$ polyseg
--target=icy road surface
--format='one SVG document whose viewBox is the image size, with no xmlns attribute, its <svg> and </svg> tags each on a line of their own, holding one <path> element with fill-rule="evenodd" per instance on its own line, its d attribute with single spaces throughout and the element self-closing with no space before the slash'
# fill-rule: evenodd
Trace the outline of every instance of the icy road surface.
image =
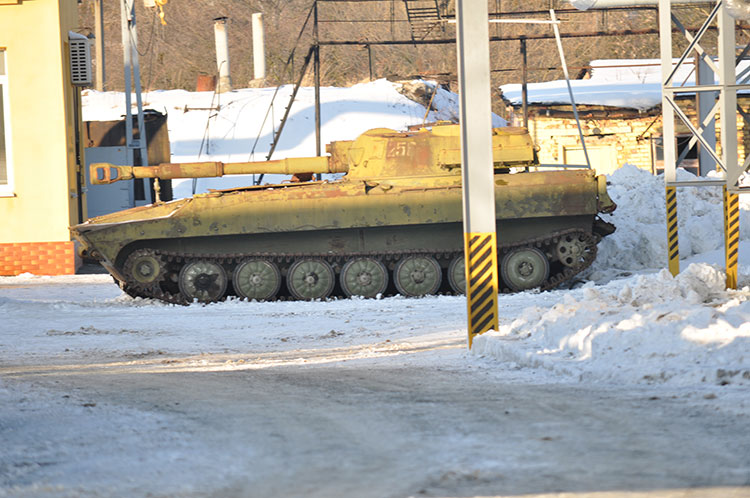
<svg viewBox="0 0 750 498">
<path fill-rule="evenodd" d="M 310 303 L 262 303 L 228 302 L 207 306 L 179 307 L 125 297 L 106 275 L 49 278 L 23 277 L 0 279 L 0 496 L 260 496 L 365 497 L 527 495 L 567 492 L 573 497 L 750 496 L 750 422 L 746 381 L 710 378 L 702 383 L 689 374 L 684 382 L 614 382 L 618 377 L 599 375 L 600 382 L 547 368 L 509 364 L 490 355 L 480 356 L 466 351 L 464 298 L 446 296 L 418 299 L 344 300 Z M 500 297 L 502 323 L 511 328 L 529 306 L 555 310 L 600 287 Z M 636 285 L 637 276 L 602 287 Z M 746 303 L 746 290 L 730 297 Z M 607 361 L 616 364 L 622 356 L 611 353 Z M 613 303 L 623 313 L 629 304 Z M 591 311 L 580 307 L 587 320 Z"/>
</svg>

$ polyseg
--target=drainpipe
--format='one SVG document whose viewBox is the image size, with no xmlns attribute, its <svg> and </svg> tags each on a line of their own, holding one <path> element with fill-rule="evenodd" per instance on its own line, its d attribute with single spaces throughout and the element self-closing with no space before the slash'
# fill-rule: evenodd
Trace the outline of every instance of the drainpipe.
<svg viewBox="0 0 750 498">
<path fill-rule="evenodd" d="M 216 50 L 216 56 L 219 75 L 219 80 L 217 86 L 217 92 L 221 93 L 233 90 L 232 89 L 230 74 L 228 46 L 227 24 L 228 18 L 226 17 L 214 18 L 214 26 Z"/>
<path fill-rule="evenodd" d="M 95 10 L 94 18 L 95 24 L 95 42 L 96 68 L 95 89 L 98 91 L 104 91 L 105 87 L 105 65 L 104 42 L 104 29 L 102 0 L 95 0 L 94 6 Z"/>
</svg>

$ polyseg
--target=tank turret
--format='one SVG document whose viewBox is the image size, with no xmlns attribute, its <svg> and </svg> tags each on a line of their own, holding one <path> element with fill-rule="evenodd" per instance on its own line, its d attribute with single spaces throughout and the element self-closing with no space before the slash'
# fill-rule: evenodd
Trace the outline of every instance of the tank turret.
<svg viewBox="0 0 750 498">
<path fill-rule="evenodd" d="M 131 209 L 95 218 L 70 229 L 86 254 L 99 260 L 128 294 L 178 303 L 217 301 L 231 295 L 260 300 L 286 296 L 296 299 L 321 299 L 333 295 L 373 297 L 380 294 L 398 293 L 413 296 L 442 292 L 464 293 L 465 287 L 463 252 L 459 127 L 454 125 L 404 132 L 382 129 L 370 130 L 354 140 L 331 142 L 327 156 L 244 163 L 189 163 L 139 167 L 92 164 L 93 183 L 105 183 L 134 178 L 174 179 L 246 174 L 346 173 L 340 180 L 266 185 L 208 192 L 184 199 Z M 498 244 L 503 288 L 508 291 L 556 287 L 593 263 L 599 239 L 615 229 L 597 217 L 616 208 L 606 192 L 606 179 L 590 170 L 534 172 L 536 154 L 527 130 L 519 128 L 497 128 L 493 132 Z"/>
<path fill-rule="evenodd" d="M 141 178 L 171 179 L 217 177 L 228 175 L 274 174 L 285 175 L 339 173 L 346 173 L 355 178 L 406 177 L 440 175 L 460 167 L 461 160 L 459 130 L 457 126 L 443 125 L 430 130 L 426 129 L 410 132 L 398 132 L 388 129 L 376 129 L 368 131 L 353 141 L 337 141 L 327 145 L 328 156 L 320 157 L 290 158 L 268 161 L 228 163 L 214 162 L 178 163 L 165 163 L 153 166 L 122 166 L 105 163 L 94 163 L 89 167 L 93 184 L 109 184 L 117 181 Z M 527 131 L 521 128 L 498 128 L 493 130 L 493 155 L 495 168 L 522 167 L 534 166 L 534 150 Z"/>
</svg>

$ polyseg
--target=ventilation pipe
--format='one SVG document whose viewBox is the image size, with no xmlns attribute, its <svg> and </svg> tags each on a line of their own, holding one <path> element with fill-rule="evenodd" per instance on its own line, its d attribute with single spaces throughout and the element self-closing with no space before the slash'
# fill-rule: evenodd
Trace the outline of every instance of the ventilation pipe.
<svg viewBox="0 0 750 498">
<path fill-rule="evenodd" d="M 252 18 L 253 54 L 254 80 L 264 80 L 266 71 L 265 58 L 264 37 L 262 13 L 253 13 Z"/>
<path fill-rule="evenodd" d="M 219 77 L 217 88 L 217 92 L 222 93 L 232 90 L 229 63 L 227 25 L 228 17 L 220 17 L 214 19 L 214 24 L 216 51 L 216 55 Z"/>
</svg>

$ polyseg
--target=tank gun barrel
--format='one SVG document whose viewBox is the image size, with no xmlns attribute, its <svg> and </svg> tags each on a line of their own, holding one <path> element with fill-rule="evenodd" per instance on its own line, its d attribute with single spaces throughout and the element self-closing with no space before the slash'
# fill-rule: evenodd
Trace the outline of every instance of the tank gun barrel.
<svg viewBox="0 0 750 498">
<path fill-rule="evenodd" d="M 273 174 L 292 175 L 306 173 L 345 173 L 349 170 L 347 165 L 339 161 L 331 161 L 329 157 L 291 158 L 261 162 L 226 163 L 218 162 L 166 163 L 152 166 L 123 166 L 106 163 L 91 163 L 90 168 L 91 184 L 109 184 L 122 180 L 145 178 L 154 178 L 165 179 L 218 177 L 226 175 L 255 174 Z"/>
</svg>

